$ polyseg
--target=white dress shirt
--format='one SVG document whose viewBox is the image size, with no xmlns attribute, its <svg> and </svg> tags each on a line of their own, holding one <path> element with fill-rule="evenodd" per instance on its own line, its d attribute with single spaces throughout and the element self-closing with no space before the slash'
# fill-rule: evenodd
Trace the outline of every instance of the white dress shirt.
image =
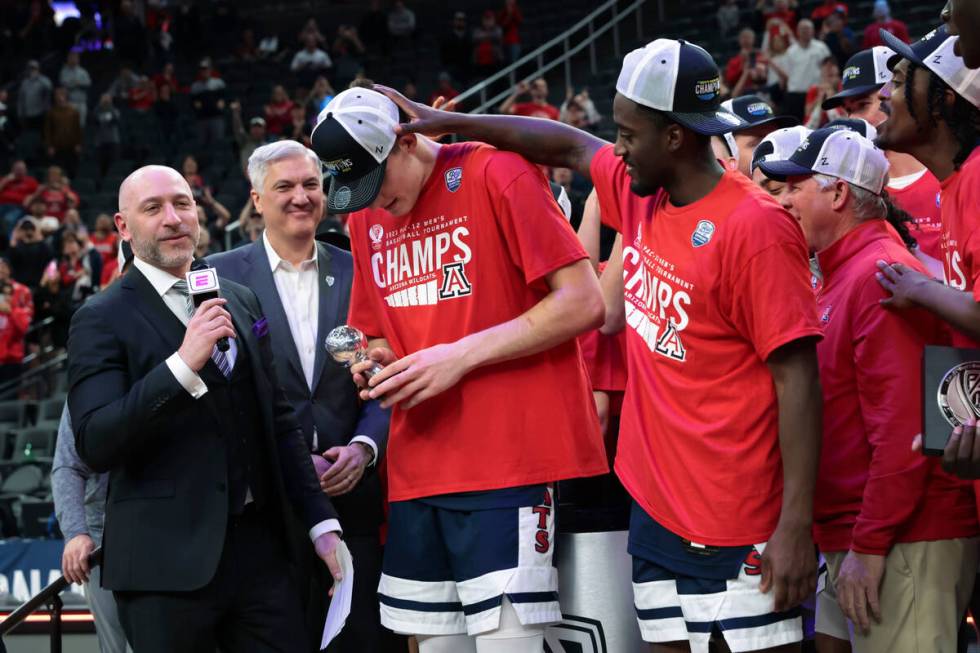
<svg viewBox="0 0 980 653">
<path fill-rule="evenodd" d="M 167 306 L 186 328 L 191 318 L 187 314 L 185 296 L 173 289 L 173 285 L 182 279 L 171 274 L 144 261 L 138 257 L 134 257 L 134 265 L 144 275 Z M 207 393 L 208 389 L 202 378 L 183 361 L 178 352 L 174 352 L 165 362 L 180 384 L 195 400 Z M 332 531 L 341 532 L 339 521 L 334 518 L 317 523 L 309 532 L 310 538 L 315 541 L 320 535 Z M 229 368 L 233 370 L 237 356 L 237 340 L 229 337 L 229 349 L 225 354 L 228 360 Z M 248 487 L 245 503 L 249 503 L 253 500 L 250 489 Z"/>
<path fill-rule="evenodd" d="M 318 277 L 319 272 L 316 246 L 314 245 L 311 257 L 302 261 L 298 268 L 280 257 L 269 241 L 267 232 L 263 232 L 262 239 L 269 262 L 276 288 L 287 319 L 291 335 L 299 356 L 300 362 L 308 387 L 312 393 L 314 381 L 313 377 L 318 337 L 319 288 Z M 371 438 L 365 435 L 355 435 L 350 444 L 360 442 L 370 447 L 372 454 L 371 465 L 377 460 L 378 446 Z M 318 435 L 314 426 L 313 441 L 313 452 L 318 450 Z"/>
</svg>

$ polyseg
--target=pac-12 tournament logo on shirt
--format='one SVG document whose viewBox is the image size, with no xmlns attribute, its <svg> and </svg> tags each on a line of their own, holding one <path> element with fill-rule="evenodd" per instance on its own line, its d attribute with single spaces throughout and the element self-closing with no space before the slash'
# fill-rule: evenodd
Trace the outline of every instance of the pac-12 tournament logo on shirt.
<svg viewBox="0 0 980 653">
<path fill-rule="evenodd" d="M 373 224 L 369 230 L 369 235 L 371 239 L 373 249 L 378 250 L 381 248 L 381 243 L 384 233 L 383 227 L 379 224 Z"/>
<path fill-rule="evenodd" d="M 450 217 L 441 215 L 415 222 L 407 226 L 391 230 L 386 234 L 384 244 L 378 242 L 377 251 L 370 258 L 372 275 L 377 287 L 383 291 L 385 304 L 394 308 L 435 305 L 440 302 L 473 295 L 472 270 L 466 269 L 473 258 L 467 216 Z"/>
<path fill-rule="evenodd" d="M 461 167 L 455 167 L 445 171 L 445 181 L 447 189 L 451 192 L 455 192 L 460 188 L 462 181 L 462 176 L 463 172 Z"/>
<path fill-rule="evenodd" d="M 691 237 L 692 245 L 697 248 L 707 244 L 711 239 L 715 230 L 715 226 L 711 221 L 705 220 L 700 220 L 696 226 L 696 228 Z"/>
</svg>

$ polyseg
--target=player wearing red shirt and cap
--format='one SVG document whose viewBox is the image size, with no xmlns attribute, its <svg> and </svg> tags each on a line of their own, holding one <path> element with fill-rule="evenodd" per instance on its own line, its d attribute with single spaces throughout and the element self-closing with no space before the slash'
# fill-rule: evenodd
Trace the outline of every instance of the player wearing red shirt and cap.
<svg viewBox="0 0 980 653">
<path fill-rule="evenodd" d="M 863 136 L 850 130 L 821 129 L 812 133 L 787 159 L 761 161 L 762 172 L 788 184 L 781 203 L 798 217 L 824 277 L 816 299 L 825 338 L 817 346 L 824 402 L 821 459 L 815 501 L 815 539 L 828 564 L 828 576 L 817 602 L 818 650 L 831 650 L 821 638 L 851 641 L 856 652 L 899 650 L 955 651 L 960 619 L 967 605 L 977 566 L 977 523 L 972 486 L 941 471 L 938 461 L 912 452 L 907 443 L 922 425 L 921 361 L 925 345 L 943 341 L 942 321 L 926 311 L 894 312 L 880 303 L 887 295 L 875 280 L 877 260 L 886 259 L 925 272 L 887 220 L 888 206 L 881 193 L 889 169 L 885 155 Z"/>
<path fill-rule="evenodd" d="M 911 231 L 918 244 L 916 255 L 937 278 L 941 273 L 941 256 L 940 244 L 941 226 L 939 200 L 940 183 L 926 166 L 908 154 L 885 150 L 890 166 L 886 190 L 895 204 L 915 219 L 915 228 Z M 865 120 L 876 128 L 887 119 L 889 108 L 889 90 L 884 88 L 892 76 L 886 63 L 895 53 L 890 47 L 877 46 L 856 53 L 847 62 L 842 75 L 842 87 L 840 92 L 824 101 L 822 107 L 826 109 L 841 107 L 848 118 Z"/>
<path fill-rule="evenodd" d="M 797 605 L 815 589 L 816 560 L 810 533 L 815 465 L 819 454 L 820 396 L 815 347 L 820 332 L 801 229 L 783 209 L 741 173 L 724 170 L 712 153 L 709 137 L 745 126 L 739 118 L 720 107 L 720 76 L 708 52 L 685 41 L 658 39 L 625 57 L 612 110 L 619 131 L 615 146 L 566 125 L 518 117 L 453 115 L 432 110 L 389 92 L 417 122 L 402 126 L 401 131 L 456 132 L 523 154 L 540 164 L 571 168 L 593 179 L 605 222 L 623 234 L 624 304 L 628 343 L 628 377 L 615 471 L 635 501 L 630 529 L 635 601 L 642 635 L 655 651 L 684 650 L 706 651 L 712 631 L 721 631 L 731 651 L 798 649 L 802 634 Z"/>
<path fill-rule="evenodd" d="M 889 44 L 899 53 L 888 62 L 893 71 L 890 117 L 881 125 L 878 146 L 910 154 L 923 162 L 942 183 L 943 258 L 945 285 L 934 283 L 926 276 L 901 264 L 881 264 L 880 282 L 893 296 L 888 302 L 897 308 L 921 307 L 931 311 L 953 327 L 953 345 L 974 348 L 980 340 L 980 229 L 980 152 L 977 147 L 980 131 L 980 72 L 968 69 L 962 59 L 954 53 L 956 39 L 942 26 L 911 46 L 896 42 Z M 976 440 L 974 425 L 968 424 L 955 429 L 946 448 L 944 466 L 965 477 L 980 478 L 980 441 Z"/>
<path fill-rule="evenodd" d="M 348 321 L 372 339 L 372 356 L 386 366 L 366 384 L 361 365 L 352 368 L 364 392 L 392 409 L 388 450 L 389 529 L 379 590 L 382 624 L 398 632 L 418 635 L 421 653 L 522 653 L 543 650 L 543 624 L 561 620 L 554 555 L 554 498 L 549 483 L 562 479 L 603 474 L 608 468 L 588 381 L 575 336 L 602 323 L 604 311 L 597 278 L 539 169 L 520 157 L 476 142 L 443 145 L 413 134 L 396 137 L 399 114 L 395 103 L 376 91 L 357 88 L 340 93 L 323 109 L 310 139 L 331 177 L 327 205 L 332 212 L 350 212 L 348 223 L 355 266 Z"/>
</svg>

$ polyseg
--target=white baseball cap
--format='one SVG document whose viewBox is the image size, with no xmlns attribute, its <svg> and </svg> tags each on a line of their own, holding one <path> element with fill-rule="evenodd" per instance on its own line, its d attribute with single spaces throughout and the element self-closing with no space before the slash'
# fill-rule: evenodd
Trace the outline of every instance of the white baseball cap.
<svg viewBox="0 0 980 653">
<path fill-rule="evenodd" d="M 700 134 L 716 135 L 747 127 L 746 123 L 734 114 L 721 106 L 721 80 L 718 68 L 710 54 L 702 48 L 686 41 L 661 38 L 626 55 L 616 86 L 617 93 L 636 103 L 666 113 L 668 118 Z"/>
<path fill-rule="evenodd" d="M 948 34 L 948 28 L 944 25 L 933 30 L 922 39 L 911 45 L 905 43 L 893 35 L 882 29 L 879 33 L 883 39 L 897 54 L 889 59 L 888 66 L 892 70 L 900 59 L 904 58 L 933 72 L 955 92 L 976 107 L 980 108 L 980 69 L 968 69 L 963 59 L 955 53 L 954 48 L 958 37 Z"/>
<path fill-rule="evenodd" d="M 326 169 L 326 174 L 331 177 L 327 197 L 328 212 L 335 213 L 357 211 L 370 205 L 377 197 L 384 179 L 387 159 L 394 147 L 397 138 L 394 131 L 399 122 L 398 107 L 383 94 L 370 89 L 354 88 L 343 91 L 335 96 L 319 114 L 311 135 L 311 145 Z"/>
<path fill-rule="evenodd" d="M 823 128 L 811 133 L 787 160 L 761 161 L 759 166 L 767 177 L 784 182 L 787 177 L 823 174 L 841 179 L 876 194 L 880 193 L 886 181 L 889 165 L 884 153 L 865 137 L 849 129 Z"/>
<path fill-rule="evenodd" d="M 754 150 L 751 168 L 753 172 L 761 162 L 787 160 L 812 131 L 808 128 L 801 125 L 790 127 L 782 128 L 770 133 L 763 138 Z"/>
</svg>

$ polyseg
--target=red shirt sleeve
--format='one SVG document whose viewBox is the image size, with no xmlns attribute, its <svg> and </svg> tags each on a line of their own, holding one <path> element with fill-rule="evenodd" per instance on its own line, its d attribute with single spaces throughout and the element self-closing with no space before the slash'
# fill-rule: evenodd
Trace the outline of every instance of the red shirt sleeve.
<svg viewBox="0 0 980 653">
<path fill-rule="evenodd" d="M 362 231 L 362 227 L 365 217 L 363 213 L 351 215 L 348 223 L 354 259 L 353 270 L 354 275 L 352 285 L 348 316 L 348 324 L 358 329 L 368 337 L 383 337 L 383 329 L 376 319 L 377 311 L 372 302 L 373 289 L 371 286 L 373 279 L 365 278 L 363 260 L 370 260 L 371 252 L 362 247 L 365 235 Z"/>
<path fill-rule="evenodd" d="M 739 224 L 733 224 L 730 236 L 741 236 L 743 243 L 735 245 L 735 260 L 740 264 L 727 286 L 727 296 L 724 303 L 729 306 L 729 317 L 741 333 L 745 334 L 762 360 L 767 360 L 771 353 L 783 345 L 805 337 L 820 337 L 815 296 L 808 282 L 811 276 L 807 263 L 807 251 L 799 227 L 792 223 L 790 217 L 775 209 L 769 211 L 753 207 L 755 211 L 771 213 L 765 217 L 769 224 L 762 229 L 745 229 Z"/>
<path fill-rule="evenodd" d="M 740 55 L 734 55 L 728 62 L 725 69 L 725 78 L 726 84 L 730 87 L 734 87 L 737 83 L 742 73 L 744 62 Z"/>
<path fill-rule="evenodd" d="M 514 153 L 495 151 L 488 158 L 485 175 L 492 205 L 512 261 L 523 271 L 526 283 L 531 285 L 550 273 L 577 261 L 587 258 L 587 254 L 554 199 L 547 181 L 537 167 Z"/>
<path fill-rule="evenodd" d="M 626 166 L 619 157 L 615 156 L 613 145 L 611 144 L 600 149 L 594 156 L 590 164 L 590 174 L 599 202 L 601 217 L 603 223 L 621 233 L 623 222 L 623 212 L 627 208 L 622 204 L 623 188 L 628 192 L 629 178 L 626 172 Z"/>
<path fill-rule="evenodd" d="M 975 301 L 980 302 L 980 235 L 975 227 L 980 220 L 980 166 L 972 166 L 959 174 L 970 176 L 959 181 L 957 193 L 962 195 L 963 199 L 958 203 L 965 211 L 964 217 L 969 216 L 973 222 L 970 229 L 964 230 L 966 234 L 964 243 L 958 245 L 962 258 L 960 265 L 971 267 L 963 270 Z"/>
<path fill-rule="evenodd" d="M 887 294 L 869 273 L 854 309 L 853 333 L 858 395 L 862 418 L 872 454 L 861 506 L 852 534 L 852 549 L 858 553 L 886 555 L 895 541 L 899 529 L 918 510 L 925 495 L 933 461 L 911 450 L 909 443 L 921 427 L 922 418 L 920 362 L 925 341 L 910 321 L 916 313 L 905 315 L 884 309 L 879 303 Z"/>
</svg>

